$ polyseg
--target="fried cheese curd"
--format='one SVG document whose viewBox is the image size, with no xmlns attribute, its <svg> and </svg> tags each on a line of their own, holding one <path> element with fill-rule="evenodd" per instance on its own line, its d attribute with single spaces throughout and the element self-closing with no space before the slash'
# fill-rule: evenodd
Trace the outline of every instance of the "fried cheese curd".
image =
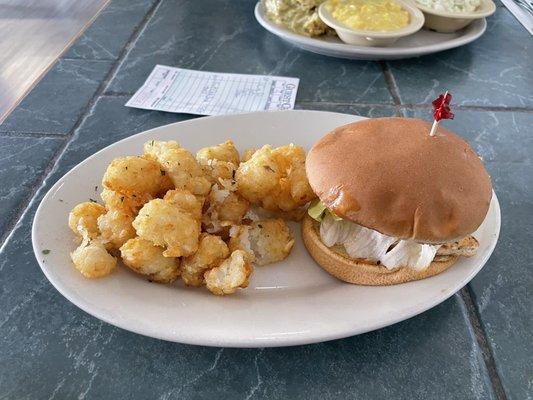
<svg viewBox="0 0 533 400">
<path fill-rule="evenodd" d="M 180 259 L 173 257 L 165 257 L 163 254 L 164 248 L 156 246 L 151 242 L 140 237 L 136 237 L 129 240 L 120 247 L 120 252 L 124 265 L 136 272 L 147 277 L 150 280 L 159 283 L 170 283 L 176 280 L 180 274 Z"/>
<path fill-rule="evenodd" d="M 154 196 L 160 191 L 162 180 L 162 176 L 161 167 L 156 161 L 138 156 L 127 156 L 114 159 L 105 171 L 102 182 L 104 187 L 108 189 L 124 195 L 130 195 L 137 194 Z"/>
<path fill-rule="evenodd" d="M 238 288 L 244 288 L 248 286 L 250 276 L 253 271 L 253 267 L 249 260 L 245 251 L 241 250 L 237 250 L 231 253 L 230 257 L 225 260 L 217 267 L 215 267 L 205 272 L 204 277 L 207 289 L 215 295 L 226 295 L 235 293 Z"/>
<path fill-rule="evenodd" d="M 237 192 L 254 205 L 259 205 L 269 211 L 280 212 L 286 216 L 300 209 L 316 197 L 308 182 L 305 171 L 305 153 L 302 147 L 291 144 L 272 149 L 268 144 L 250 155 L 248 160 L 240 164 L 236 174 Z M 299 217 L 303 213 L 293 213 Z"/>
<path fill-rule="evenodd" d="M 98 228 L 100 232 L 100 238 L 108 250 L 117 250 L 126 242 L 137 235 L 132 224 L 135 217 L 131 212 L 120 209 L 109 209 L 106 213 L 98 218 Z"/>
<path fill-rule="evenodd" d="M 207 207 L 202 217 L 202 225 L 206 232 L 213 233 L 219 233 L 223 232 L 231 226 L 241 224 L 242 220 L 250 208 L 250 203 L 237 193 L 224 188 L 220 188 L 216 183 L 212 188 L 206 200 Z"/>
<path fill-rule="evenodd" d="M 248 257 L 258 265 L 264 265 L 277 262 L 286 258 L 290 253 L 294 244 L 294 239 L 285 221 L 281 219 L 266 219 L 253 222 L 249 225 L 233 226 L 230 231 L 229 247 L 231 251 L 242 250 L 246 252 Z"/>
<path fill-rule="evenodd" d="M 219 183 L 227 187 L 229 183 L 223 182 L 233 180 L 240 161 L 240 155 L 231 139 L 221 144 L 200 149 L 196 155 L 196 159 L 203 169 L 205 174 L 211 181 L 211 183 Z"/>
<path fill-rule="evenodd" d="M 240 224 L 244 216 L 248 211 L 250 207 L 250 203 L 239 194 L 236 190 L 235 174 L 240 162 L 239 152 L 235 147 L 233 142 L 228 140 L 224 143 L 209 147 L 205 147 L 197 152 L 197 160 L 211 180 L 213 184 L 207 197 L 205 210 L 202 220 L 204 230 L 210 233 L 219 233 L 226 234 L 230 226 Z"/>
<path fill-rule="evenodd" d="M 70 228 L 77 236 L 84 238 L 93 239 L 99 236 L 100 232 L 99 231 L 97 221 L 100 216 L 106 213 L 106 208 L 96 202 L 85 202 L 77 205 L 70 211 L 68 222 Z"/>
<path fill-rule="evenodd" d="M 138 236 L 144 239 L 151 241 L 154 245 L 165 247 L 163 254 L 166 257 L 175 257 L 188 256 L 196 252 L 198 248 L 198 241 L 200 233 L 200 220 L 183 208 L 167 199 L 154 199 L 145 204 L 133 222 L 133 226 Z"/>
<path fill-rule="evenodd" d="M 204 272 L 209 269 L 220 265 L 223 260 L 227 258 L 230 254 L 227 244 L 218 236 L 203 233 L 201 236 L 198 251 L 192 255 L 183 259 L 181 267 L 182 279 L 186 285 L 198 287 L 204 283 Z"/>
<path fill-rule="evenodd" d="M 71 253 L 71 258 L 75 266 L 81 274 L 88 278 L 99 278 L 109 275 L 114 269 L 116 267 L 117 259 L 108 253 L 103 243 L 97 240 L 84 239 L 82 243 L 75 251 Z"/>
<path fill-rule="evenodd" d="M 204 171 L 190 152 L 183 148 L 176 141 L 169 141 L 165 142 L 152 140 L 144 144 L 144 156 L 159 163 L 160 170 L 164 172 L 164 176 L 168 176 L 176 189 L 184 189 L 188 190 L 195 195 L 204 196 L 208 194 L 211 186 L 210 180 L 204 175 Z"/>
<path fill-rule="evenodd" d="M 174 141 L 152 141 L 145 143 L 142 156 L 127 156 L 114 159 L 107 168 L 102 179 L 103 189 L 100 195 L 104 205 L 92 201 L 79 204 L 70 211 L 68 223 L 71 230 L 80 238 L 81 245 L 70 254 L 74 265 L 85 277 L 96 278 L 108 275 L 115 269 L 119 255 L 126 267 L 156 283 L 172 283 L 180 277 L 186 285 L 194 287 L 206 286 L 209 291 L 217 295 L 228 295 L 246 287 L 253 270 L 252 262 L 263 265 L 283 260 L 290 252 L 295 242 L 286 223 L 281 218 L 253 217 L 252 203 L 269 210 L 267 214 L 294 216 L 313 196 L 305 175 L 305 154 L 300 147 L 289 145 L 273 149 L 268 145 L 258 150 L 252 149 L 245 151 L 242 160 L 232 140 L 201 149 L 194 155 Z"/>
<path fill-rule="evenodd" d="M 71 253 L 71 258 L 76 268 L 87 278 L 97 278 L 105 276 L 111 273 L 115 267 L 117 260 L 111 255 L 107 251 L 101 240 L 99 240 L 100 232 L 98 226 L 98 219 L 106 213 L 105 207 L 97 203 L 91 202 L 85 202 L 77 205 L 69 214 L 69 218 L 68 222 L 71 229 L 82 241 L 76 250 Z"/>
<path fill-rule="evenodd" d="M 175 205 L 184 211 L 188 213 L 194 218 L 199 220 L 202 216 L 202 212 L 203 200 L 201 200 L 190 192 L 186 190 L 175 189 L 167 192 L 163 198 L 163 200 Z"/>
<path fill-rule="evenodd" d="M 100 196 L 104 203 L 105 204 L 105 208 L 109 209 L 122 210 L 131 214 L 136 215 L 142 206 L 147 202 L 152 199 L 152 195 L 145 193 L 140 193 L 128 195 L 124 194 L 108 189 L 104 187 L 104 188 L 100 194 Z"/>
</svg>

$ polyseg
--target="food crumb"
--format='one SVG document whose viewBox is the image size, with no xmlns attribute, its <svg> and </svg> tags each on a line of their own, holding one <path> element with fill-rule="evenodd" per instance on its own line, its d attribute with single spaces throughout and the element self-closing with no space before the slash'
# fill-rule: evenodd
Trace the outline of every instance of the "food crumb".
<svg viewBox="0 0 533 400">
<path fill-rule="evenodd" d="M 43 251 L 42 249 L 42 253 L 45 255 L 47 255 L 52 251 L 48 249 L 44 249 Z"/>
</svg>

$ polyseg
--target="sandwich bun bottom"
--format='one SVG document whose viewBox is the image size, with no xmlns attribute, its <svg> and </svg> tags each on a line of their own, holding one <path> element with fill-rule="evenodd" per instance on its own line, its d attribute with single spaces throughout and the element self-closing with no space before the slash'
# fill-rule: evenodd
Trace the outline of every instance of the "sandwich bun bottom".
<svg viewBox="0 0 533 400">
<path fill-rule="evenodd" d="M 344 256 L 327 247 L 321 241 L 318 229 L 318 223 L 307 214 L 302 223 L 302 235 L 303 241 L 312 258 L 326 271 L 333 276 L 343 281 L 354 284 L 373 286 L 384 286 L 398 284 L 427 278 L 438 274 L 444 271 L 453 265 L 457 260 L 459 256 L 452 256 L 445 260 L 441 261 L 433 261 L 428 268 L 421 271 L 417 271 L 411 268 L 405 267 L 390 270 L 383 266 L 365 262 L 361 260 L 355 260 Z"/>
</svg>

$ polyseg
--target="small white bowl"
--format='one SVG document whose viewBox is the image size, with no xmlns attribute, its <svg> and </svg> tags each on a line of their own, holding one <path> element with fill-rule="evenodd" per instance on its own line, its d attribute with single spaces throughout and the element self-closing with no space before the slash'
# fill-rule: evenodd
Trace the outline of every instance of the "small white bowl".
<svg viewBox="0 0 533 400">
<path fill-rule="evenodd" d="M 473 12 L 463 13 L 449 12 L 437 10 L 424 6 L 418 3 L 415 5 L 424 13 L 425 21 L 424 27 L 442 33 L 451 33 L 464 28 L 475 20 L 490 16 L 495 12 L 496 6 L 492 0 L 483 0 L 477 10 Z"/>
<path fill-rule="evenodd" d="M 410 2 L 400 0 L 396 0 L 410 15 L 410 22 L 406 27 L 399 29 L 385 32 L 364 30 L 355 29 L 347 26 L 336 20 L 326 8 L 327 2 L 322 3 L 319 7 L 318 12 L 319 16 L 325 24 L 334 29 L 341 40 L 346 43 L 355 45 L 366 46 L 387 46 L 392 44 L 400 38 L 414 33 L 421 29 L 424 23 L 424 16 L 420 10 Z"/>
</svg>

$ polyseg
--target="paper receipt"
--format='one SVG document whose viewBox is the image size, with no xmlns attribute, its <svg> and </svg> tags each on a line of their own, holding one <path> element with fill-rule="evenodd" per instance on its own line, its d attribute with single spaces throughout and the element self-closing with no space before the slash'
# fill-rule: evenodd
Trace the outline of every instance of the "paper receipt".
<svg viewBox="0 0 533 400">
<path fill-rule="evenodd" d="M 157 65 L 143 85 L 126 104 L 126 106 L 151 110 L 155 110 L 203 115 L 214 115 L 231 114 L 267 110 L 278 110 L 293 109 L 299 82 L 298 78 L 285 77 L 206 72 Z"/>
</svg>

